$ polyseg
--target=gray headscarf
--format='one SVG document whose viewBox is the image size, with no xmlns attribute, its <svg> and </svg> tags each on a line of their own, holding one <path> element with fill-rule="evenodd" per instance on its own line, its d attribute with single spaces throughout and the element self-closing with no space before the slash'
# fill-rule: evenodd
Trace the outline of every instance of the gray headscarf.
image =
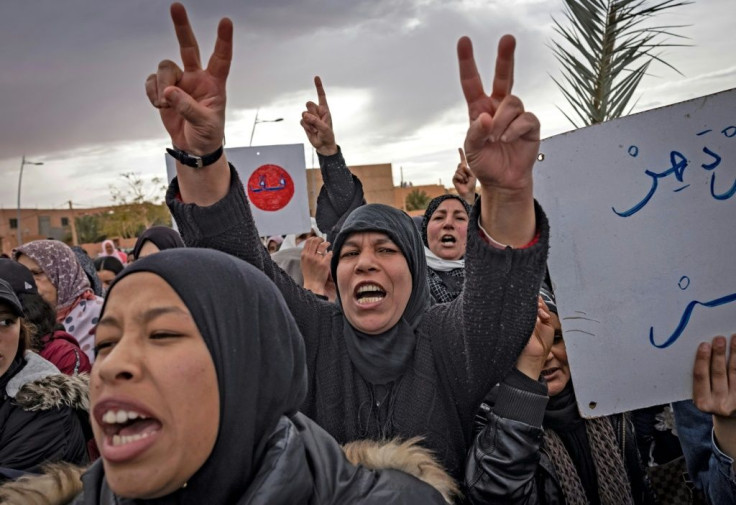
<svg viewBox="0 0 736 505">
<path fill-rule="evenodd" d="M 399 248 L 406 259 L 412 278 L 412 291 L 403 315 L 397 324 L 389 330 L 379 335 L 368 335 L 356 330 L 345 318 L 343 334 L 351 361 L 363 378 L 373 384 L 384 384 L 394 381 L 402 375 L 413 356 L 417 338 L 415 333 L 424 312 L 430 304 L 430 296 L 426 276 L 426 264 L 421 237 L 411 218 L 404 212 L 382 204 L 370 204 L 358 208 L 349 215 L 335 240 L 331 268 L 333 278 L 337 280 L 337 268 L 341 249 L 345 241 L 351 234 L 359 232 L 378 232 L 386 234 Z M 336 304 L 341 305 L 340 293 L 338 289 Z"/>
</svg>

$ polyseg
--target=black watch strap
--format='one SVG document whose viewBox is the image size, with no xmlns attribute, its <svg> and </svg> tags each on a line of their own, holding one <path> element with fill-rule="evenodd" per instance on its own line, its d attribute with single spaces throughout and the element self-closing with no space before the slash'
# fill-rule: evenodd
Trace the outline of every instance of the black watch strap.
<svg viewBox="0 0 736 505">
<path fill-rule="evenodd" d="M 175 146 L 172 148 L 167 148 L 166 151 L 174 158 L 184 165 L 196 168 L 201 168 L 210 165 L 219 160 L 223 153 L 224 148 L 222 144 L 217 150 L 209 154 L 202 156 L 195 156 L 179 149 Z"/>
</svg>

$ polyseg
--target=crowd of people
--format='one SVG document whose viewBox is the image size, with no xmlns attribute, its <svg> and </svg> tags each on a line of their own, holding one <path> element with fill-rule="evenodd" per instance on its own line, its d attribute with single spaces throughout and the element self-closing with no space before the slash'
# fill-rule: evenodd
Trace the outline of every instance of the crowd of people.
<svg viewBox="0 0 736 505">
<path fill-rule="evenodd" d="M 515 39 L 507 34 L 499 40 L 491 95 L 485 92 L 469 38 L 461 37 L 457 46 L 460 80 L 468 108 L 469 126 L 453 181 L 458 193 L 433 198 L 420 220 L 389 206 L 366 203 L 361 181 L 349 171 L 336 137 L 322 80 L 315 77 L 317 101 L 308 101 L 300 123 L 318 156 L 324 182 L 311 229 L 293 236 L 260 236 L 241 180 L 223 151 L 227 80 L 233 52 L 231 20 L 220 20 L 213 54 L 205 68 L 185 8 L 177 2 L 170 7 L 183 65 L 164 59 L 146 82 L 146 93 L 171 138 L 178 171 L 165 196 L 180 233 L 164 226 L 142 232 L 130 256 L 107 240 L 95 260 L 55 239 L 20 244 L 9 259 L 0 259 L 0 467 L 0 501 L 11 503 L 206 503 L 291 504 L 296 503 L 673 504 L 652 478 L 651 439 L 642 436 L 653 423 L 633 412 L 586 420 L 579 414 L 552 280 L 546 268 L 550 223 L 533 196 L 533 169 L 540 143 L 540 122 L 513 93 Z M 736 336 L 702 343 L 693 359 L 693 400 L 672 405 L 678 436 L 673 443 L 690 478 L 688 502 L 736 503 Z"/>
</svg>

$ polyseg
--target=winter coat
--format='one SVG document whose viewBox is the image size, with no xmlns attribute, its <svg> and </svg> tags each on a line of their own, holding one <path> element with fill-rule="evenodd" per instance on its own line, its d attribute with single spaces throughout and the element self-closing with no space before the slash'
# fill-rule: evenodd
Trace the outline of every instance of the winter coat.
<svg viewBox="0 0 736 505">
<path fill-rule="evenodd" d="M 282 417 L 270 437 L 265 455 L 253 480 L 244 503 L 277 505 L 282 504 L 438 504 L 451 503 L 451 495 L 456 492 L 454 481 L 444 472 L 427 451 L 412 442 L 398 443 L 356 442 L 341 449 L 329 435 L 312 421 L 300 414 L 289 417 Z M 105 483 L 102 465 L 99 460 L 83 475 L 84 469 L 68 465 L 54 467 L 50 473 L 41 477 L 26 478 L 0 487 L 0 499 L 5 503 L 33 503 L 31 499 L 50 505 L 68 504 L 123 505 L 134 502 L 115 497 Z M 84 492 L 75 497 L 84 482 Z"/>
<path fill-rule="evenodd" d="M 63 374 L 72 375 L 82 373 L 89 373 L 91 370 L 91 366 L 88 356 L 81 349 L 76 339 L 71 335 L 65 331 L 58 330 L 46 335 L 42 339 L 43 347 L 39 353 L 42 357 L 55 365 Z"/>
<path fill-rule="evenodd" d="M 86 442 L 82 419 L 87 417 L 88 404 L 86 376 L 70 376 L 61 374 L 56 367 L 33 352 L 27 351 L 22 365 L 8 381 L 0 397 L 0 469 L 0 475 L 13 476 L 20 472 L 37 472 L 43 463 L 64 461 L 76 464 L 84 464 L 88 462 Z"/>
</svg>

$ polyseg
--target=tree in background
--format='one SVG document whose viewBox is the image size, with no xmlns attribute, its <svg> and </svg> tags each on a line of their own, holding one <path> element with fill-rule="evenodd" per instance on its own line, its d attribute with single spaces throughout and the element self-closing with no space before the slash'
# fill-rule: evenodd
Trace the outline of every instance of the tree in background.
<svg viewBox="0 0 736 505">
<path fill-rule="evenodd" d="M 84 215 L 75 218 L 75 223 L 77 230 L 78 239 L 80 243 L 92 243 L 102 241 L 105 237 L 102 231 L 102 215 Z M 71 231 L 65 240 L 66 242 L 71 243 Z"/>
<path fill-rule="evenodd" d="M 131 238 L 136 237 L 145 229 L 155 225 L 171 226 L 171 218 L 162 196 L 166 190 L 166 186 L 161 178 L 155 176 L 148 184 L 138 174 L 131 172 L 120 174 L 124 181 L 123 187 L 110 186 L 111 198 L 115 207 L 103 216 L 102 233 L 108 237 L 114 237 Z"/>
<path fill-rule="evenodd" d="M 415 189 L 407 194 L 405 201 L 407 211 L 420 210 L 424 210 L 432 199 L 423 191 Z"/>
<path fill-rule="evenodd" d="M 685 38 L 669 31 L 683 26 L 646 26 L 652 16 L 666 10 L 693 2 L 678 0 L 563 0 L 565 4 L 565 14 L 570 26 L 566 27 L 553 18 L 554 29 L 562 38 L 562 42 L 552 41 L 552 48 L 557 59 L 562 65 L 562 82 L 553 78 L 584 127 L 628 114 L 633 106 L 627 109 L 629 102 L 651 63 L 655 60 L 677 71 L 674 67 L 661 59 L 659 49 L 685 45 L 667 42 L 672 38 Z M 579 126 L 575 120 L 561 109 L 564 115 L 575 127 Z"/>
</svg>

